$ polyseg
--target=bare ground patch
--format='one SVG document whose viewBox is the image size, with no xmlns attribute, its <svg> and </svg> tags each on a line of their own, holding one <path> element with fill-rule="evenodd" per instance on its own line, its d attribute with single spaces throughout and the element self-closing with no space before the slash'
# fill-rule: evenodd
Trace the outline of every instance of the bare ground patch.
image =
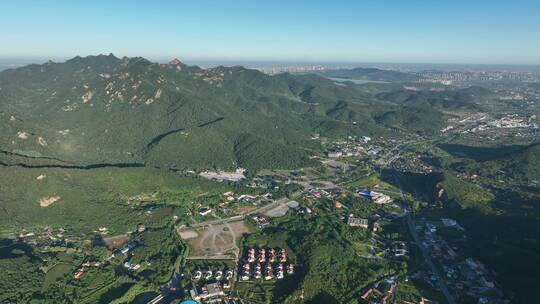
<svg viewBox="0 0 540 304">
<path fill-rule="evenodd" d="M 181 230 L 183 231 L 179 231 L 179 234 L 182 239 L 186 240 L 196 238 L 200 235 L 194 230 Z"/>
<path fill-rule="evenodd" d="M 52 196 L 48 197 L 44 197 L 42 198 L 38 201 L 41 207 L 47 207 L 51 205 L 61 199 L 61 197 L 59 196 Z"/>
<path fill-rule="evenodd" d="M 227 255 L 237 255 L 239 250 L 236 243 L 242 234 L 249 231 L 246 225 L 241 221 L 236 222 L 215 225 L 208 225 L 208 226 L 196 229 L 188 229 L 179 231 L 180 236 L 187 241 L 191 249 L 191 256 L 202 257 L 211 257 Z"/>
</svg>

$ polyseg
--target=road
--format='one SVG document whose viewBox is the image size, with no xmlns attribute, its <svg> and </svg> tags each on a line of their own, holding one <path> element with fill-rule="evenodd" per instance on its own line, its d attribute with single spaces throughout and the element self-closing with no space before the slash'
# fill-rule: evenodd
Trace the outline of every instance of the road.
<svg viewBox="0 0 540 304">
<path fill-rule="evenodd" d="M 416 226 L 413 218 L 411 214 L 409 213 L 407 220 L 408 227 L 410 232 L 421 251 L 425 261 L 431 267 L 432 271 L 436 277 L 437 284 L 445 296 L 448 303 L 451 304 L 455 304 L 455 300 L 449 291 L 440 273 L 432 261 L 426 249 L 423 245 L 418 236 L 416 230 Z"/>
<path fill-rule="evenodd" d="M 218 225 L 227 223 L 231 222 L 242 221 L 247 217 L 254 214 L 264 213 L 269 210 L 274 208 L 280 205 L 282 205 L 290 201 L 291 199 L 285 197 L 274 201 L 270 203 L 255 210 L 242 214 L 227 218 L 207 221 L 194 224 L 189 227 L 183 227 L 177 229 L 185 229 L 205 227 L 211 225 Z M 301 193 L 300 191 L 292 194 L 291 197 L 298 197 Z"/>
<path fill-rule="evenodd" d="M 440 289 L 443 293 L 445 297 L 448 304 L 455 304 L 455 301 L 440 273 L 432 261 L 426 249 L 420 240 L 416 231 L 416 227 L 414 219 L 412 214 L 404 207 L 404 212 L 407 216 L 407 222 L 408 228 L 415 242 L 421 250 L 423 257 L 427 264 L 431 267 L 432 271 L 436 278 L 437 283 Z M 388 166 L 392 166 L 393 162 L 401 157 L 399 149 L 397 154 L 390 157 L 390 159 L 384 165 Z M 404 201 L 405 198 L 398 179 L 394 175 L 401 196 Z M 395 147 L 397 148 L 401 146 L 410 144 L 415 142 L 411 142 Z M 387 158 L 386 154 L 383 158 Z"/>
</svg>

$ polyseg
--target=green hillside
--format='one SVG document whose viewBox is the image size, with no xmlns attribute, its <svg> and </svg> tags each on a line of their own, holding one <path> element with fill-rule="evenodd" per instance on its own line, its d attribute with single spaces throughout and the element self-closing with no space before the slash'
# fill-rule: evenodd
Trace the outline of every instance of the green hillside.
<svg viewBox="0 0 540 304">
<path fill-rule="evenodd" d="M 3 135 L 0 139 L 0 161 L 5 164 L 81 166 L 95 166 L 100 164 L 165 167 L 179 169 L 230 168 L 244 166 L 249 169 L 272 168 L 292 168 L 306 165 L 308 157 L 321 151 L 309 141 L 313 133 L 328 137 L 342 137 L 352 135 L 390 135 L 397 129 L 421 133 L 433 133 L 444 125 L 447 95 L 474 105 L 474 98 L 462 91 L 442 93 L 421 93 L 401 92 L 371 93 L 369 88 L 351 83 L 340 83 L 312 74 L 301 75 L 281 74 L 273 76 L 238 66 L 204 69 L 194 66 L 187 66 L 176 60 L 168 64 L 153 63 L 143 58 L 117 58 L 112 55 L 76 57 L 63 63 L 48 62 L 0 72 L 0 129 Z M 415 94 L 403 101 L 402 94 Z"/>
<path fill-rule="evenodd" d="M 436 91 L 428 91 L 398 90 L 378 94 L 377 97 L 383 100 L 395 102 L 406 106 L 415 107 L 433 107 L 438 109 L 451 110 L 476 111 L 480 111 L 483 109 L 479 104 L 483 102 L 489 95 L 489 91 L 479 87 L 468 87 L 470 88 L 452 90 Z"/>
<path fill-rule="evenodd" d="M 462 164 L 467 166 L 471 170 L 476 171 L 479 175 L 494 178 L 500 175 L 504 175 L 505 179 L 509 177 L 526 184 L 530 181 L 540 180 L 540 144 L 536 143 L 531 145 L 523 146 L 518 145 L 495 147 L 480 147 L 451 144 L 443 144 L 439 146 L 441 149 L 460 160 Z"/>
</svg>

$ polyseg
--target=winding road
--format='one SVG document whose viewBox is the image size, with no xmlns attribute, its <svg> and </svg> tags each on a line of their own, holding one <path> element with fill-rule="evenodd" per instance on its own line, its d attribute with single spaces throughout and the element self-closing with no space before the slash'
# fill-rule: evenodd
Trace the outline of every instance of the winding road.
<svg viewBox="0 0 540 304">
<path fill-rule="evenodd" d="M 256 214 L 263 213 L 280 205 L 283 205 L 292 200 L 286 197 L 283 197 L 268 204 L 260 207 L 257 209 L 246 213 L 234 216 L 227 218 L 212 220 L 198 223 L 194 224 L 189 227 L 178 227 L 177 230 L 184 229 L 188 229 L 204 227 L 211 225 L 217 225 L 244 220 L 247 217 Z M 292 194 L 291 197 L 297 197 L 302 193 L 299 191 Z"/>
</svg>

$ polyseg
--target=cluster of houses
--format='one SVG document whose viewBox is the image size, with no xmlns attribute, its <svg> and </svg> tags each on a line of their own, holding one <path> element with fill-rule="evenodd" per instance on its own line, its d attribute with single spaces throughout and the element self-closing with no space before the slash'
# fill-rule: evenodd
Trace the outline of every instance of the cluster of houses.
<svg viewBox="0 0 540 304">
<path fill-rule="evenodd" d="M 222 195 L 225 200 L 226 201 L 231 202 L 236 200 L 240 202 L 251 202 L 255 200 L 260 197 L 257 195 L 252 195 L 246 194 L 236 195 L 235 197 L 235 193 L 231 191 L 229 191 L 222 194 Z M 264 198 L 267 198 L 272 195 L 268 194 L 266 194 L 261 196 Z"/>
<path fill-rule="evenodd" d="M 214 271 L 210 269 L 204 270 L 198 270 L 191 272 L 192 286 L 190 292 L 191 298 L 197 301 L 205 300 L 211 298 L 219 297 L 225 295 L 225 290 L 231 288 L 231 283 L 234 278 L 234 270 L 227 269 Z"/>
<path fill-rule="evenodd" d="M 272 263 L 277 261 L 276 260 L 276 251 L 274 248 L 270 248 L 267 253 L 266 248 L 261 248 L 258 253 L 258 256 L 256 249 L 252 248 L 251 247 L 248 251 L 248 263 L 252 263 L 256 261 L 257 260 L 262 263 L 262 262 L 266 262 L 267 260 Z M 287 261 L 287 257 L 285 249 L 281 248 L 279 252 L 279 261 L 283 263 Z"/>
<path fill-rule="evenodd" d="M 364 136 L 360 138 L 353 136 L 349 136 L 347 141 L 339 141 L 334 143 L 327 153 L 328 158 L 335 158 L 346 157 L 357 156 L 367 151 L 364 145 L 371 141 L 371 137 Z"/>
<path fill-rule="evenodd" d="M 366 303 L 377 303 L 384 304 L 389 303 L 390 298 L 395 292 L 397 286 L 394 277 L 389 277 L 391 278 L 386 278 L 381 280 L 377 282 L 360 296 L 361 302 Z"/>
<path fill-rule="evenodd" d="M 413 157 L 402 158 L 396 159 L 393 163 L 393 167 L 401 171 L 416 172 L 414 173 L 428 174 L 433 172 L 433 168 L 431 164 L 426 163 L 425 159 L 420 155 L 417 155 Z"/>
<path fill-rule="evenodd" d="M 247 263 L 243 264 L 242 269 L 242 276 L 239 278 L 243 281 L 246 281 L 252 278 L 259 279 L 271 280 L 275 278 L 280 279 L 284 278 L 285 274 L 290 275 L 294 274 L 294 265 L 290 263 L 287 265 L 287 257 L 286 250 L 282 248 L 279 251 L 274 248 L 270 248 L 269 250 L 262 248 L 258 251 L 254 248 L 250 248 L 247 253 Z"/>
<path fill-rule="evenodd" d="M 18 234 L 11 234 L 7 236 L 7 239 L 12 242 L 22 242 L 34 246 L 43 248 L 60 246 L 62 247 L 67 246 L 68 243 L 72 243 L 79 240 L 79 237 L 75 236 L 67 236 L 64 228 L 53 229 L 52 227 L 45 227 L 42 232 L 38 232 L 26 231 L 24 228 L 23 231 Z"/>
<path fill-rule="evenodd" d="M 233 270 L 226 270 L 225 272 L 221 270 L 215 271 L 215 272 L 211 270 L 202 271 L 200 270 L 196 270 L 196 271 L 192 273 L 192 279 L 196 281 L 202 280 L 206 281 L 210 281 L 214 280 L 219 281 L 225 280 L 226 281 L 230 281 L 233 277 L 234 273 Z"/>
<path fill-rule="evenodd" d="M 225 214 L 237 214 L 235 207 L 239 204 L 250 204 L 254 206 L 261 205 L 263 203 L 271 200 L 272 194 L 266 193 L 261 195 L 241 194 L 236 194 L 232 191 L 228 191 L 221 194 L 221 202 L 217 205 L 219 206 L 219 210 Z M 213 211 L 206 211 L 208 212 L 203 214 L 199 212 L 202 216 L 207 215 Z M 209 207 L 205 207 L 206 209 L 210 209 Z"/>
<path fill-rule="evenodd" d="M 269 200 L 271 198 L 271 194 L 267 193 L 263 195 L 237 194 L 232 191 L 229 191 L 222 193 L 221 198 L 222 199 L 218 206 L 220 210 L 226 213 L 231 211 L 229 208 L 232 203 L 250 203 L 254 205 L 259 205 L 261 202 Z M 199 215 L 204 216 L 210 215 L 214 210 L 209 206 L 200 206 L 198 210 Z"/>
<path fill-rule="evenodd" d="M 503 294 L 501 290 L 497 288 L 493 275 L 485 267 L 482 263 L 471 258 L 463 259 L 448 243 L 437 234 L 438 228 L 434 223 L 426 222 L 425 224 L 416 227 L 424 230 L 422 237 L 422 245 L 426 248 L 433 259 L 440 263 L 446 278 L 448 284 L 453 290 L 458 298 L 469 296 L 478 299 L 479 302 L 484 299 L 489 299 L 489 303 L 496 303 L 503 302 Z M 446 227 L 453 227 L 459 229 L 459 226 L 455 220 L 449 219 L 444 219 L 443 224 Z"/>
<path fill-rule="evenodd" d="M 73 272 L 73 276 L 76 280 L 77 279 L 81 278 L 87 268 L 91 267 L 91 266 L 95 267 L 99 267 L 103 264 L 100 262 L 96 262 L 92 263 L 89 261 L 87 261 L 83 263 L 82 264 L 77 270 Z"/>
<path fill-rule="evenodd" d="M 253 214 L 251 217 L 255 223 L 256 223 L 259 228 L 262 228 L 270 224 L 270 222 L 268 218 L 259 214 Z"/>
<path fill-rule="evenodd" d="M 390 250 L 391 253 L 394 258 L 399 259 L 403 259 L 408 260 L 409 258 L 409 253 L 407 245 L 405 242 L 396 242 Z"/>
<path fill-rule="evenodd" d="M 323 189 L 313 188 L 308 191 L 307 195 L 308 197 L 317 198 L 334 198 L 340 194 L 341 194 L 341 190 L 338 188 L 326 189 L 328 190 Z"/>
</svg>

